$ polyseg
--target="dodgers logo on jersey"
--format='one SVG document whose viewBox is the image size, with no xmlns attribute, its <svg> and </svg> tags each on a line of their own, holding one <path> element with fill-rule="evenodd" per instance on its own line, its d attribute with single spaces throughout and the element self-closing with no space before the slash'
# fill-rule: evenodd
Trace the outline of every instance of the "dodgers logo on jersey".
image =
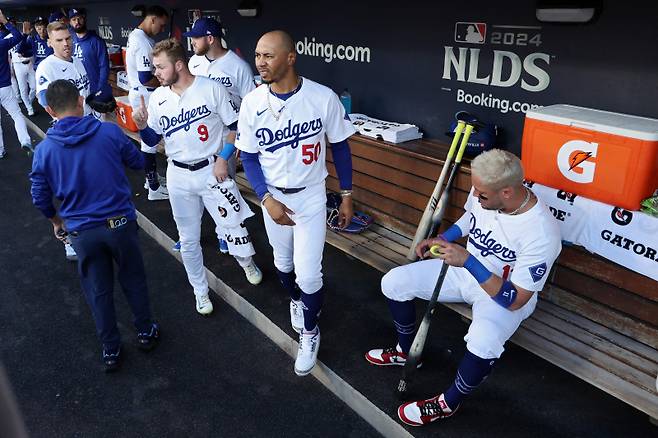
<svg viewBox="0 0 658 438">
<path fill-rule="evenodd" d="M 38 42 L 37 45 L 37 52 L 36 50 L 37 57 L 45 57 L 46 52 L 46 48 L 44 44 L 40 42 Z"/>
<path fill-rule="evenodd" d="M 482 229 L 477 227 L 475 216 L 471 212 L 470 221 L 469 240 L 480 252 L 483 257 L 486 257 L 492 255 L 502 261 L 508 263 L 516 261 L 515 251 L 499 243 L 492 235 L 492 231 L 490 230 L 485 233 Z"/>
<path fill-rule="evenodd" d="M 208 77 L 213 80 L 220 83 L 226 87 L 229 88 L 233 86 L 232 82 L 230 77 L 214 77 L 210 75 Z"/>
<path fill-rule="evenodd" d="M 259 128 L 255 134 L 259 141 L 259 146 L 268 146 L 265 151 L 272 152 L 286 146 L 290 146 L 294 149 L 298 147 L 300 141 L 317 135 L 321 133 L 323 126 L 321 119 L 317 119 L 295 124 L 293 125 L 291 120 L 288 120 L 287 127 L 273 131 L 267 128 Z M 275 144 L 275 142 L 281 142 Z"/>
<path fill-rule="evenodd" d="M 191 110 L 186 110 L 182 108 L 177 116 L 169 117 L 164 115 L 159 118 L 159 123 L 167 138 L 177 131 L 181 129 L 188 131 L 192 123 L 199 121 L 209 116 L 211 112 L 206 105 L 202 105 Z"/>
<path fill-rule="evenodd" d="M 42 76 L 40 76 L 39 79 L 39 85 L 43 85 L 44 83 L 48 82 L 48 79 L 46 77 Z"/>
<path fill-rule="evenodd" d="M 532 278 L 535 283 L 539 282 L 547 272 L 547 266 L 545 262 L 528 268 Z"/>
<path fill-rule="evenodd" d="M 76 44 L 74 49 L 73 56 L 79 58 L 79 59 L 83 59 L 83 55 L 81 46 L 78 44 Z"/>
<path fill-rule="evenodd" d="M 77 79 L 68 79 L 70 82 L 74 84 L 79 91 L 81 91 L 89 87 L 89 83 L 88 75 L 85 75 Z"/>
</svg>

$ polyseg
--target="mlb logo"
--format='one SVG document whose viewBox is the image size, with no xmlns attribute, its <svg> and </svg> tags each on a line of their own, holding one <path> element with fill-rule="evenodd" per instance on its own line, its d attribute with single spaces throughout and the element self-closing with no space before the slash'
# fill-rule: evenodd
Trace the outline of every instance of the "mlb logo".
<svg viewBox="0 0 658 438">
<path fill-rule="evenodd" d="M 484 44 L 486 39 L 486 23 L 474 22 L 457 22 L 455 25 L 455 41 L 461 43 L 465 43 Z"/>
</svg>

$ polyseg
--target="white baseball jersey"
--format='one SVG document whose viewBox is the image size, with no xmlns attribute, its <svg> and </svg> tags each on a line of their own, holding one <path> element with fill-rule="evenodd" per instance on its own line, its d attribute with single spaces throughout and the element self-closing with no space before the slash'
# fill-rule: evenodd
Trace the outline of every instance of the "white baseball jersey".
<svg viewBox="0 0 658 438">
<path fill-rule="evenodd" d="M 260 153 L 259 159 L 266 182 L 269 186 L 289 188 L 305 187 L 323 182 L 328 174 L 325 163 L 327 142 L 337 143 L 346 139 L 356 132 L 336 94 L 331 89 L 303 77 L 301 88 L 286 100 L 281 100 L 270 92 L 269 87 L 263 86 L 257 88 L 244 98 L 241 106 L 236 143 L 236 147 L 243 151 L 251 153 Z"/>
<path fill-rule="evenodd" d="M 152 51 L 154 44 L 154 40 L 147 35 L 143 30 L 136 28 L 129 34 L 126 51 L 126 73 L 130 88 L 145 91 L 146 87 L 143 86 L 139 80 L 139 72 L 153 72 L 152 57 Z"/>
<path fill-rule="evenodd" d="M 473 195 L 472 190 L 465 205 L 466 212 L 456 223 L 464 233 L 468 232 L 467 250 L 473 255 L 492 273 L 526 290 L 533 292 L 541 291 L 547 279 L 550 270 L 561 250 L 561 238 L 558 224 L 544 203 L 540 200 L 529 210 L 519 215 L 509 215 L 493 210 L 485 210 Z"/>
<path fill-rule="evenodd" d="M 90 89 L 90 84 L 88 76 L 83 64 L 79 59 L 73 57 L 71 61 L 64 60 L 52 54 L 43 60 L 38 66 L 36 72 L 36 91 L 38 95 L 42 90 L 46 90 L 49 84 L 56 80 L 63 79 L 68 80 L 76 86 L 81 96 L 85 98 L 89 95 Z M 84 115 L 92 114 L 91 108 L 85 104 L 84 109 Z"/>
<path fill-rule="evenodd" d="M 228 130 L 227 126 L 237 121 L 237 112 L 229 102 L 228 93 L 224 87 L 208 78 L 196 77 L 192 85 L 180 96 L 167 87 L 158 87 L 151 96 L 148 106 L 148 125 L 157 133 L 163 136 L 165 143 L 165 153 L 171 159 L 185 163 L 195 163 L 211 156 L 221 150 L 223 138 Z"/>
<path fill-rule="evenodd" d="M 255 88 L 253 77 L 253 73 L 248 63 L 241 58 L 233 51 L 229 50 L 226 54 L 219 58 L 211 61 L 205 56 L 193 55 L 187 63 L 192 74 L 200 76 L 205 76 L 219 82 L 226 87 L 231 95 L 235 97 L 233 101 L 239 107 L 241 100 L 250 92 Z"/>
<path fill-rule="evenodd" d="M 32 60 L 32 57 L 25 57 L 18 52 L 17 49 L 18 45 L 16 45 L 9 50 L 9 54 L 11 62 L 14 63 L 21 63 L 21 65 L 24 61 L 28 61 Z M 11 34 L 8 35 L 11 36 Z"/>
</svg>

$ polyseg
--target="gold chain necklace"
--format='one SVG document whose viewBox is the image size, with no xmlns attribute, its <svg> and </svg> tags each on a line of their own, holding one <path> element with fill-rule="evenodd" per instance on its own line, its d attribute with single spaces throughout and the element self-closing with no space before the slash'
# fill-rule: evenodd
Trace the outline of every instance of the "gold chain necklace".
<svg viewBox="0 0 658 438">
<path fill-rule="evenodd" d="M 281 107 L 278 112 L 274 111 L 270 99 L 270 94 L 273 94 L 273 91 L 271 89 L 271 84 L 268 84 L 268 88 L 267 99 L 268 108 L 272 115 L 275 119 L 277 121 L 280 119 L 282 112 L 285 108 L 287 103 L 284 103 Z M 301 88 L 302 78 L 303 77 L 299 77 L 299 81 L 295 89 L 292 94 L 295 94 Z"/>
</svg>

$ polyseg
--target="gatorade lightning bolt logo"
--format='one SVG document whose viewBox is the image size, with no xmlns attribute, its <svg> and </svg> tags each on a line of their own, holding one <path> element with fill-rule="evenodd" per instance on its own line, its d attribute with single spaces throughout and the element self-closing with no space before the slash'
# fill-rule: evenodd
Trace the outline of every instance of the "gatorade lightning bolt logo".
<svg viewBox="0 0 658 438">
<path fill-rule="evenodd" d="M 557 156 L 557 164 L 558 168 L 564 177 L 574 182 L 586 184 L 593 182 L 594 178 L 596 163 L 590 158 L 596 158 L 598 149 L 598 143 L 582 141 L 583 140 L 572 140 L 563 144 L 559 150 Z"/>
</svg>

